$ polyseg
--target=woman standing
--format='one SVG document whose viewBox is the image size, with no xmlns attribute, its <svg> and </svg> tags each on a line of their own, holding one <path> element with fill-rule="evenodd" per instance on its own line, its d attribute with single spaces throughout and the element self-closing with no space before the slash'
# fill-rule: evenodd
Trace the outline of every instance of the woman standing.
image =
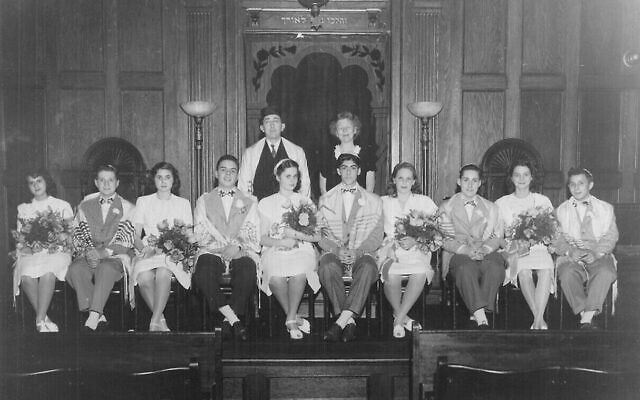
<svg viewBox="0 0 640 400">
<path fill-rule="evenodd" d="M 355 155 L 359 157 L 361 161 L 361 168 L 362 172 L 358 178 L 358 184 L 371 193 L 375 188 L 376 157 L 374 152 L 368 147 L 362 147 L 354 143 L 355 138 L 359 135 L 361 127 L 361 123 L 358 117 L 350 112 L 342 112 L 337 115 L 336 120 L 330 123 L 330 132 L 339 139 L 340 143 L 326 152 L 323 158 L 323 166 L 320 173 L 319 180 L 320 192 L 322 196 L 328 191 L 341 182 L 340 176 L 337 173 L 335 165 L 340 154 L 347 153 Z"/>
<path fill-rule="evenodd" d="M 519 284 L 524 297 L 534 317 L 531 329 L 549 329 L 543 317 L 548 300 L 549 294 L 553 289 L 553 272 L 554 264 L 546 245 L 539 244 L 529 247 L 528 243 L 518 243 L 512 244 L 507 241 L 507 247 L 517 246 L 515 257 L 511 257 L 506 277 L 514 286 Z M 532 165 L 526 161 L 516 161 L 509 170 L 509 176 L 515 192 L 497 199 L 496 204 L 500 211 L 500 218 L 504 227 L 510 226 L 518 215 L 525 211 L 540 207 L 547 209 L 554 209 L 548 197 L 541 194 L 531 192 L 531 187 L 535 171 Z M 537 272 L 537 286 L 534 282 L 532 270 Z"/>
<path fill-rule="evenodd" d="M 404 217 L 412 211 L 417 211 L 428 216 L 436 214 L 438 208 L 434 202 L 427 196 L 419 194 L 419 185 L 416 181 L 417 173 L 415 167 L 406 161 L 395 165 L 392 174 L 392 180 L 388 190 L 388 195 L 382 197 L 383 207 L 385 239 L 380 251 L 381 267 L 381 280 L 384 284 L 384 292 L 394 311 L 393 336 L 397 338 L 404 338 L 405 330 L 411 331 L 413 327 L 420 325 L 410 318 L 407 314 L 421 294 L 426 281 L 430 282 L 434 275 L 431 265 L 431 253 L 422 251 L 418 246 L 415 238 L 406 236 L 399 240 L 395 239 L 396 235 L 396 229 L 395 224 L 398 218 Z M 409 275 L 405 293 L 403 297 L 401 284 L 403 275 Z"/>
<path fill-rule="evenodd" d="M 298 316 L 297 311 L 305 289 L 307 281 L 315 293 L 321 288 L 317 271 L 316 253 L 311 243 L 319 241 L 320 234 L 312 236 L 293 230 L 282 222 L 284 213 L 293 207 L 298 208 L 301 204 L 310 203 L 309 199 L 297 193 L 300 185 L 300 174 L 298 165 L 295 161 L 288 159 L 283 159 L 274 167 L 274 174 L 279 184 L 279 192 L 263 199 L 259 202 L 258 207 L 262 235 L 260 242 L 263 247 L 260 265 L 261 289 L 268 295 L 274 294 L 286 314 L 286 327 L 292 339 L 301 339 L 304 333 L 310 333 L 310 325 L 307 320 Z"/>
<path fill-rule="evenodd" d="M 14 296 L 19 294 L 19 290 L 21 286 L 36 313 L 36 327 L 38 332 L 59 332 L 58 326 L 48 318 L 47 313 L 53 295 L 56 279 L 64 282 L 68 267 L 71 262 L 71 253 L 64 251 L 49 253 L 46 249 L 36 252 L 22 249 L 17 251 L 17 260 L 15 264 L 13 285 Z M 33 198 L 30 203 L 23 203 L 18 206 L 18 217 L 17 230 L 21 232 L 22 226 L 21 220 L 32 219 L 39 213 L 50 211 L 59 213 L 66 222 L 70 224 L 73 218 L 73 212 L 69 203 L 52 196 L 56 193 L 56 187 L 50 174 L 45 170 L 38 170 L 27 174 L 26 178 L 28 186 Z"/>
<path fill-rule="evenodd" d="M 177 169 L 172 164 L 163 161 L 158 163 L 150 170 L 156 187 L 156 193 L 138 198 L 133 219 L 137 237 L 142 239 L 136 246 L 142 253 L 134 262 L 132 280 L 132 285 L 139 285 L 142 296 L 152 313 L 149 327 L 149 331 L 170 331 L 163 314 L 169 295 L 172 275 L 185 288 L 189 289 L 191 281 L 191 274 L 183 269 L 182 263 L 175 264 L 164 254 L 156 254 L 156 248 L 149 245 L 148 240 L 149 235 L 160 236 L 158 224 L 166 221 L 169 228 L 174 226 L 174 220 L 179 220 L 188 225 L 192 225 L 193 221 L 190 203 L 187 199 L 178 197 L 180 181 Z M 142 238 L 143 229 L 146 235 Z"/>
</svg>

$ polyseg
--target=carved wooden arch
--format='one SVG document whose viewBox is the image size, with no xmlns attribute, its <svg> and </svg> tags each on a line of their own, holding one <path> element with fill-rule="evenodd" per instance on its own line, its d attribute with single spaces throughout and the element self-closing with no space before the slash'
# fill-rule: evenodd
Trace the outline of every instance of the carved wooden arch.
<svg viewBox="0 0 640 400">
<path fill-rule="evenodd" d="M 132 144 L 124 139 L 116 137 L 110 137 L 97 141 L 91 145 L 84 154 L 83 159 L 83 168 L 81 176 L 81 196 L 98 191 L 94 184 L 95 172 L 100 165 L 109 164 L 117 168 L 119 174 L 120 184 L 117 192 L 123 197 L 135 203 L 136 198 L 145 193 L 146 173 L 146 168 L 144 160 L 138 149 Z"/>
<path fill-rule="evenodd" d="M 482 169 L 484 177 L 484 183 L 480 190 L 483 196 L 493 201 L 508 193 L 508 173 L 509 169 L 515 161 L 525 160 L 529 162 L 535 170 L 532 185 L 532 190 L 538 192 L 542 190 L 544 175 L 544 168 L 541 155 L 533 145 L 523 140 L 514 138 L 507 138 L 499 141 L 493 144 L 484 154 L 480 167 Z"/>
</svg>

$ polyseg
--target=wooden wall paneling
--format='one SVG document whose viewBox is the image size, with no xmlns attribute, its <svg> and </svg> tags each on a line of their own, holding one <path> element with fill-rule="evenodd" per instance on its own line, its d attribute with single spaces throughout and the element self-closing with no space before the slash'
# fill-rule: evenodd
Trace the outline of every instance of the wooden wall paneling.
<svg viewBox="0 0 640 400">
<path fill-rule="evenodd" d="M 516 138 L 520 137 L 520 107 L 521 103 L 520 98 L 520 82 L 522 73 L 523 35 L 524 14 L 523 11 L 523 0 L 510 0 L 507 6 L 507 29 L 506 52 L 506 78 L 508 85 L 505 91 L 505 129 L 504 134 L 505 138 Z"/>
<path fill-rule="evenodd" d="M 122 128 L 121 137 L 136 146 L 141 153 L 148 168 L 151 168 L 153 164 L 164 159 L 167 152 L 164 146 L 164 106 L 165 100 L 162 90 L 122 90 L 121 94 L 122 110 Z M 168 161 L 174 162 L 169 155 Z"/>
<path fill-rule="evenodd" d="M 561 54 L 562 48 L 561 44 L 564 38 L 565 13 L 565 7 L 570 0 L 523 0 L 522 25 L 522 74 L 560 74 L 564 71 Z"/>
<path fill-rule="evenodd" d="M 109 0 L 64 0 L 59 2 L 59 24 L 58 71 L 102 71 L 105 59 L 104 46 L 106 39 L 104 29 L 103 8 Z"/>
<path fill-rule="evenodd" d="M 564 175 L 562 169 L 561 153 L 562 125 L 562 91 L 521 91 L 521 115 L 520 124 L 521 138 L 534 146 L 542 156 L 545 173 L 543 192 L 551 199 L 553 204 L 558 205 L 564 197 Z"/>
<path fill-rule="evenodd" d="M 405 35 L 403 57 L 403 77 L 405 84 L 403 91 L 402 103 L 400 104 L 401 112 L 406 121 L 401 137 L 402 148 L 401 153 L 401 161 L 413 162 L 421 176 L 428 169 L 429 177 L 429 186 L 427 193 L 432 196 L 438 184 L 438 169 L 444 167 L 437 163 L 440 131 L 437 117 L 429 121 L 429 166 L 425 168 L 425 161 L 422 157 L 421 124 L 419 120 L 409 113 L 406 107 L 408 103 L 415 101 L 439 101 L 438 91 L 439 69 L 441 4 L 437 2 L 426 3 L 416 2 L 404 27 Z"/>
<path fill-rule="evenodd" d="M 433 199 L 438 203 L 446 196 L 453 194 L 456 187 L 455 183 L 458 177 L 458 171 L 461 165 L 462 115 L 462 89 L 461 84 L 463 57 L 463 18 L 464 12 L 462 0 L 442 2 L 440 46 L 441 51 L 440 56 L 439 91 L 443 105 L 443 110 L 438 117 L 441 133 L 438 138 L 438 153 L 437 162 L 441 166 L 438 170 L 438 185 L 435 189 Z"/>
<path fill-rule="evenodd" d="M 583 23 L 580 40 L 580 59 L 581 73 L 582 77 L 610 75 L 619 73 L 622 69 L 621 62 L 622 51 L 620 39 L 624 27 L 621 23 L 624 11 L 633 0 L 612 0 L 604 2 L 599 0 L 582 0 L 581 19 Z"/>
<path fill-rule="evenodd" d="M 214 10 L 210 7 L 189 7 L 187 11 L 187 33 L 189 76 L 189 99 L 211 101 L 219 106 L 220 100 L 213 97 L 212 86 L 214 82 L 214 60 L 212 51 L 214 40 Z M 205 118 L 203 126 L 203 165 L 205 185 L 202 190 L 208 190 L 212 182 L 212 175 L 209 167 L 215 160 L 214 147 L 218 144 L 223 148 L 227 147 L 224 139 L 218 143 L 215 139 L 212 133 L 213 122 L 215 115 Z M 193 156 L 193 120 L 189 119 L 189 153 Z M 200 194 L 192 191 L 191 196 L 194 201 Z M 192 181 L 196 176 L 196 172 L 192 168 L 191 175 Z M 219 109 L 217 115 L 223 115 Z M 190 165 L 194 166 L 193 158 Z"/>
<path fill-rule="evenodd" d="M 118 24 L 117 28 L 118 34 L 118 51 L 119 71 L 142 71 L 149 72 L 154 71 L 163 72 L 163 13 L 163 2 L 152 0 L 117 0 L 118 16 Z"/>
<path fill-rule="evenodd" d="M 578 88 L 579 82 L 581 14 L 581 2 L 578 0 L 567 0 L 562 35 L 564 39 L 560 43 L 563 56 L 563 70 L 566 81 L 566 87 L 563 94 L 562 117 L 562 141 L 561 145 L 562 151 L 562 169 L 565 173 L 573 166 L 577 164 L 578 156 L 578 105 L 579 93 Z M 564 191 L 564 198 L 566 198 L 566 191 Z"/>
<path fill-rule="evenodd" d="M 479 164 L 483 155 L 492 144 L 504 138 L 504 105 L 505 97 L 504 92 L 475 92 L 467 91 L 463 93 L 463 103 L 462 108 L 463 112 L 462 131 L 462 164 L 473 163 Z"/>
<path fill-rule="evenodd" d="M 638 202 L 638 193 L 640 190 L 637 179 L 639 163 L 638 158 L 640 147 L 640 100 L 639 91 L 630 91 L 621 92 L 621 112 L 620 141 L 619 145 L 620 151 L 620 168 L 622 176 L 622 184 L 618 194 L 617 202 L 626 203 Z"/>
<path fill-rule="evenodd" d="M 466 0 L 464 4 L 464 65 L 463 69 L 465 74 L 484 73 L 505 73 L 505 59 L 507 16 L 507 0 Z"/>
<path fill-rule="evenodd" d="M 247 121 L 245 77 L 243 34 L 241 27 L 246 19 L 246 15 L 240 5 L 235 0 L 225 0 L 219 6 L 223 11 L 225 18 L 225 33 L 224 48 L 220 50 L 226 62 L 224 69 L 226 80 L 224 103 L 226 114 L 226 125 L 221 129 L 230 139 L 227 145 L 227 152 L 240 158 L 242 153 L 247 146 Z"/>
</svg>

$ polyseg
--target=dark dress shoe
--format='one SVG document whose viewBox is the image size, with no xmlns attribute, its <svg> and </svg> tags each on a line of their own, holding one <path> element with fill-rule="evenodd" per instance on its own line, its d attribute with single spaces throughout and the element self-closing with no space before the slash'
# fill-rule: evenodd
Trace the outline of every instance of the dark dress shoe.
<svg viewBox="0 0 640 400">
<path fill-rule="evenodd" d="M 490 328 L 488 324 L 487 323 L 483 323 L 483 324 L 478 325 L 476 329 L 481 330 L 490 330 Z"/>
<path fill-rule="evenodd" d="M 98 323 L 95 331 L 100 332 L 104 332 L 109 330 L 109 322 L 107 321 L 102 320 L 98 322 Z"/>
<path fill-rule="evenodd" d="M 581 323 L 579 324 L 579 328 L 580 330 L 591 331 L 598 330 L 598 326 L 592 321 L 593 322 L 585 323 Z"/>
<path fill-rule="evenodd" d="M 247 332 L 246 328 L 242 323 L 241 321 L 238 321 L 232 326 L 233 330 L 233 336 L 238 340 L 243 341 L 247 341 Z"/>
<path fill-rule="evenodd" d="M 347 342 L 356 340 L 356 325 L 354 324 L 347 324 L 344 329 L 342 333 L 342 338 L 343 342 Z"/>
<path fill-rule="evenodd" d="M 222 324 L 222 338 L 225 339 L 230 339 L 232 338 L 234 334 L 233 329 L 229 322 L 225 319 Z"/>
<path fill-rule="evenodd" d="M 338 325 L 334 323 L 328 328 L 323 337 L 323 340 L 326 341 L 333 342 L 337 342 L 341 340 L 342 336 L 342 328 Z"/>
</svg>

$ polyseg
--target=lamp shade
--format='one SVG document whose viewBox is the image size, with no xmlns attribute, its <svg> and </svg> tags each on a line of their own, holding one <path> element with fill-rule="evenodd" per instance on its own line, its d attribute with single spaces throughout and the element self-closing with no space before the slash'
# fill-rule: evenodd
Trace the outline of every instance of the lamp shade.
<svg viewBox="0 0 640 400">
<path fill-rule="evenodd" d="M 187 115 L 194 117 L 205 117 L 209 115 L 213 112 L 215 108 L 213 103 L 206 101 L 191 101 L 180 104 L 182 109 Z"/>
<path fill-rule="evenodd" d="M 439 102 L 432 102 L 425 101 L 421 102 L 408 103 L 407 107 L 410 113 L 416 117 L 421 118 L 429 118 L 433 117 L 439 113 L 442 109 L 443 105 Z"/>
</svg>

